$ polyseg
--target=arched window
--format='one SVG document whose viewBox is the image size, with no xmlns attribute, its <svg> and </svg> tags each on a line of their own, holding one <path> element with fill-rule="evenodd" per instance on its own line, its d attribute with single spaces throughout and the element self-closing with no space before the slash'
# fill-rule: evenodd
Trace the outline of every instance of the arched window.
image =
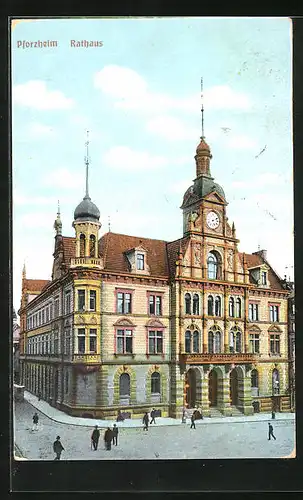
<svg viewBox="0 0 303 500">
<path fill-rule="evenodd" d="M 235 350 L 238 354 L 239 353 L 242 351 L 241 346 L 241 332 L 239 331 L 237 331 L 235 335 L 236 339 L 235 337 Z"/>
<path fill-rule="evenodd" d="M 222 349 L 222 335 L 220 331 L 214 327 L 208 332 L 208 352 L 211 353 L 221 353 Z"/>
<path fill-rule="evenodd" d="M 221 333 L 220 331 L 216 331 L 215 333 L 214 344 L 214 353 L 220 353 L 221 351 Z"/>
<path fill-rule="evenodd" d="M 214 314 L 214 310 L 213 312 L 214 306 L 214 300 L 212 296 L 210 295 L 208 298 L 208 314 L 209 316 L 213 316 Z"/>
<path fill-rule="evenodd" d="M 235 310 L 234 303 L 234 299 L 235 298 L 231 297 L 229 299 L 229 315 L 230 317 L 234 317 Z"/>
<path fill-rule="evenodd" d="M 207 262 L 208 272 L 208 278 L 211 279 L 217 279 L 218 263 L 216 255 L 214 253 L 210 253 L 208 256 Z"/>
<path fill-rule="evenodd" d="M 92 257 L 96 257 L 95 242 L 96 240 L 94 235 L 90 235 L 90 256 Z"/>
<path fill-rule="evenodd" d="M 188 329 L 185 333 L 185 351 L 186 353 L 190 353 L 191 351 L 191 333 Z"/>
<path fill-rule="evenodd" d="M 213 331 L 209 331 L 208 334 L 208 351 L 209 353 L 213 353 L 214 351 L 214 335 Z"/>
<path fill-rule="evenodd" d="M 274 369 L 272 373 L 272 394 L 279 394 L 280 390 L 280 388 L 279 371 L 276 369 Z"/>
<path fill-rule="evenodd" d="M 221 316 L 221 298 L 220 296 L 216 296 L 215 301 L 215 316 Z"/>
<path fill-rule="evenodd" d="M 230 332 L 230 352 L 234 352 L 238 353 L 242 352 L 242 335 L 240 330 L 238 330 L 235 326 Z"/>
<path fill-rule="evenodd" d="M 122 373 L 119 380 L 119 394 L 124 397 L 126 396 L 130 396 L 130 378 L 129 374 L 125 373 Z"/>
<path fill-rule="evenodd" d="M 193 334 L 193 353 L 198 353 L 199 351 L 199 333 L 198 331 L 194 331 Z"/>
<path fill-rule="evenodd" d="M 238 297 L 236 300 L 236 317 L 239 317 L 240 319 L 241 315 L 241 299 Z"/>
<path fill-rule="evenodd" d="M 251 387 L 256 388 L 258 388 L 259 384 L 258 375 L 258 371 L 255 369 L 253 369 L 251 373 Z"/>
<path fill-rule="evenodd" d="M 193 314 L 195 315 L 199 315 L 199 296 L 198 294 L 194 294 L 193 297 Z"/>
<path fill-rule="evenodd" d="M 157 372 L 153 372 L 151 376 L 151 393 L 154 394 L 160 394 L 160 374 Z"/>
<path fill-rule="evenodd" d="M 188 293 L 186 293 L 185 296 L 185 314 L 191 314 L 191 295 Z"/>
<path fill-rule="evenodd" d="M 85 241 L 86 239 L 84 234 L 80 234 L 80 257 L 84 257 L 85 255 Z"/>
</svg>

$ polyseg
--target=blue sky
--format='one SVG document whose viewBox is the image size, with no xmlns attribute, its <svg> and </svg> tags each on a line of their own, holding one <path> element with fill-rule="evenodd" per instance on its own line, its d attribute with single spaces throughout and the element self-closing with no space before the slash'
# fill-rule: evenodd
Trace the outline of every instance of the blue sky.
<svg viewBox="0 0 303 500">
<path fill-rule="evenodd" d="M 13 261 L 14 306 L 18 309 L 20 302 L 22 265 L 25 260 L 28 278 L 50 279 L 54 238 L 53 224 L 59 199 L 64 236 L 73 236 L 73 211 L 84 195 L 85 186 L 84 147 L 86 129 L 90 129 L 90 196 L 100 209 L 102 226 L 100 235 L 107 231 L 109 215 L 112 231 L 170 241 L 182 237 L 182 196 L 195 177 L 195 150 L 201 134 L 201 116 L 200 77 L 204 79 L 205 136 L 212 150 L 211 173 L 227 194 L 229 220 L 235 222 L 240 251 L 253 252 L 260 247 L 267 249 L 269 261 L 281 276 L 293 273 L 293 209 L 291 108 L 292 104 L 291 21 L 286 18 L 179 18 L 95 19 L 53 19 L 19 22 L 12 31 L 11 44 L 12 55 Z M 59 46 L 46 48 L 17 48 L 17 41 L 57 40 Z M 103 41 L 103 47 L 71 48 L 71 40 Z"/>
</svg>

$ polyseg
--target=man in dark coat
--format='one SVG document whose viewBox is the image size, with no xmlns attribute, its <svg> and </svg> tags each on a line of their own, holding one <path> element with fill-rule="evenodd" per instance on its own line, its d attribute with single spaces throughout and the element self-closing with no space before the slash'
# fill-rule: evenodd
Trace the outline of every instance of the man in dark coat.
<svg viewBox="0 0 303 500">
<path fill-rule="evenodd" d="M 96 425 L 92 433 L 91 438 L 92 443 L 93 447 L 93 450 L 96 451 L 98 447 L 98 444 L 100 436 L 100 432 L 97 425 Z"/>
<path fill-rule="evenodd" d="M 53 449 L 56 454 L 55 460 L 60 460 L 61 454 L 64 449 L 63 445 L 62 445 L 60 440 L 60 436 L 57 436 L 56 441 L 54 441 L 53 445 Z"/>
<path fill-rule="evenodd" d="M 190 429 L 194 428 L 195 429 L 196 429 L 195 422 L 195 417 L 194 412 L 191 417 L 191 424 Z"/>
<path fill-rule="evenodd" d="M 268 440 L 272 439 L 270 438 L 273 437 L 276 441 L 276 438 L 273 433 L 273 427 L 271 423 L 268 423 L 269 426 L 268 431 L 269 431 L 268 436 Z"/>
<path fill-rule="evenodd" d="M 144 425 L 143 430 L 144 430 L 148 431 L 149 419 L 148 414 L 146 411 L 143 417 L 143 423 Z"/>
<path fill-rule="evenodd" d="M 156 423 L 155 418 L 155 414 L 156 412 L 155 408 L 153 408 L 150 415 L 151 415 L 151 419 L 150 424 L 155 423 Z"/>
<path fill-rule="evenodd" d="M 113 435 L 113 445 L 116 445 L 117 447 L 118 432 L 118 428 L 115 423 L 113 426 L 113 431 L 112 429 Z"/>
<path fill-rule="evenodd" d="M 106 431 L 105 432 L 104 437 L 105 447 L 106 445 L 106 450 L 111 450 L 111 443 L 113 438 L 113 434 L 112 430 L 108 427 Z"/>
<path fill-rule="evenodd" d="M 38 430 L 38 425 L 39 417 L 36 411 L 35 414 L 33 416 L 33 425 L 32 430 L 35 431 L 33 430 Z"/>
</svg>

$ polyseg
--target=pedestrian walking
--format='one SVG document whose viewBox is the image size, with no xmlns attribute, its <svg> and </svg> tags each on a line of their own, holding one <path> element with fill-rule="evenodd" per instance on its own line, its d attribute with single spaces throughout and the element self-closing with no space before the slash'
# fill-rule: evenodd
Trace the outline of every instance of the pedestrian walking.
<svg viewBox="0 0 303 500">
<path fill-rule="evenodd" d="M 276 412 L 272 411 L 272 417 L 270 418 L 275 419 L 275 413 Z"/>
<path fill-rule="evenodd" d="M 64 449 L 64 448 L 60 440 L 60 436 L 57 436 L 57 437 L 53 444 L 53 449 L 56 454 L 55 460 L 60 460 L 61 454 Z"/>
<path fill-rule="evenodd" d="M 38 397 L 38 401 L 40 401 L 42 397 L 41 391 L 40 393 L 39 391 Z"/>
<path fill-rule="evenodd" d="M 100 436 L 100 432 L 97 425 L 96 425 L 92 433 L 91 437 L 92 447 L 94 451 L 96 451 L 98 447 L 98 444 Z"/>
<path fill-rule="evenodd" d="M 196 429 L 195 422 L 195 418 L 194 414 L 192 414 L 191 419 L 191 424 L 190 429 L 192 429 L 192 428 Z"/>
<path fill-rule="evenodd" d="M 268 431 L 269 431 L 268 434 L 268 440 L 272 439 L 270 438 L 273 437 L 276 441 L 276 438 L 273 433 L 273 427 L 271 423 L 268 423 L 269 426 Z"/>
<path fill-rule="evenodd" d="M 113 426 L 112 434 L 113 432 L 113 445 L 117 446 L 118 434 L 118 428 L 115 423 Z"/>
<path fill-rule="evenodd" d="M 150 424 L 154 423 L 155 424 L 156 424 L 155 417 L 156 412 L 155 408 L 153 408 L 150 414 L 151 418 Z"/>
<path fill-rule="evenodd" d="M 38 430 L 38 427 L 39 417 L 36 411 L 35 414 L 33 416 L 33 424 L 32 431 L 37 430 Z"/>
<path fill-rule="evenodd" d="M 108 427 L 104 434 L 104 439 L 106 450 L 111 450 L 111 443 L 113 438 L 113 434 L 112 430 Z"/>
<path fill-rule="evenodd" d="M 143 430 L 144 430 L 148 431 L 149 419 L 148 413 L 146 411 L 143 417 L 143 423 L 144 425 Z"/>
</svg>

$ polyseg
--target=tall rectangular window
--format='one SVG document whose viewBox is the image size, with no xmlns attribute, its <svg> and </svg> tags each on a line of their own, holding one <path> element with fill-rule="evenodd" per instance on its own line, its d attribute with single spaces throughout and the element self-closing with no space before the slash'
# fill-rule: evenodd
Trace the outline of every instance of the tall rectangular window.
<svg viewBox="0 0 303 500">
<path fill-rule="evenodd" d="M 65 355 L 69 355 L 70 353 L 70 328 L 67 328 L 64 333 L 64 353 Z"/>
<path fill-rule="evenodd" d="M 255 303 L 249 303 L 249 320 L 252 321 L 258 321 L 259 319 L 259 305 Z"/>
<path fill-rule="evenodd" d="M 54 316 L 56 319 L 59 315 L 59 298 L 56 298 L 54 302 Z"/>
<path fill-rule="evenodd" d="M 85 310 L 85 290 L 78 290 L 78 310 L 81 311 Z"/>
<path fill-rule="evenodd" d="M 65 314 L 69 314 L 71 311 L 71 291 L 69 290 L 65 292 Z"/>
<path fill-rule="evenodd" d="M 258 353 L 260 352 L 259 347 L 260 342 L 259 338 L 259 334 L 250 334 L 249 336 L 250 352 L 253 353 Z"/>
<path fill-rule="evenodd" d="M 78 353 L 80 354 L 84 354 L 85 352 L 85 330 L 84 328 L 80 328 L 79 330 L 78 328 Z"/>
<path fill-rule="evenodd" d="M 133 350 L 133 336 L 132 330 L 126 329 L 118 329 L 117 332 L 116 336 L 116 340 L 117 344 L 116 345 L 117 353 L 123 354 L 127 354 L 127 353 L 131 354 Z"/>
<path fill-rule="evenodd" d="M 91 311 L 96 311 L 96 291 L 94 290 L 90 290 L 89 301 L 89 307 Z"/>
<path fill-rule="evenodd" d="M 59 336 L 58 332 L 55 332 L 54 337 L 54 354 L 59 354 Z"/>
<path fill-rule="evenodd" d="M 266 272 L 262 272 L 261 277 L 261 281 L 262 285 L 266 285 L 267 283 L 267 274 Z"/>
<path fill-rule="evenodd" d="M 137 256 L 137 269 L 140 270 L 144 270 L 144 254 L 138 253 Z"/>
<path fill-rule="evenodd" d="M 278 334 L 270 334 L 270 353 L 273 354 L 279 354 L 280 352 L 280 335 Z"/>
<path fill-rule="evenodd" d="M 117 312 L 120 313 L 125 313 L 123 314 L 131 313 L 131 293 L 125 292 L 118 292 L 117 295 Z"/>
<path fill-rule="evenodd" d="M 162 315 L 162 297 L 159 295 L 149 295 L 149 314 L 158 316 Z"/>
<path fill-rule="evenodd" d="M 43 307 L 42 312 L 42 324 L 46 323 L 45 322 L 45 310 Z"/>
<path fill-rule="evenodd" d="M 96 353 L 97 351 L 97 330 L 95 329 L 90 329 L 89 334 L 89 349 L 90 353 Z"/>
<path fill-rule="evenodd" d="M 49 304 L 48 306 L 47 304 L 45 313 L 46 319 L 46 323 L 50 322 L 49 321 Z"/>
<path fill-rule="evenodd" d="M 163 332 L 158 330 L 154 331 L 155 330 L 149 330 L 148 334 L 148 338 L 149 354 L 162 354 L 163 352 Z"/>
<path fill-rule="evenodd" d="M 278 322 L 279 320 L 279 306 L 277 305 L 270 305 L 269 307 L 270 317 L 270 321 L 273 322 Z"/>
<path fill-rule="evenodd" d="M 53 305 L 51 302 L 50 307 L 50 320 L 52 320 L 54 316 L 53 315 Z"/>
</svg>

